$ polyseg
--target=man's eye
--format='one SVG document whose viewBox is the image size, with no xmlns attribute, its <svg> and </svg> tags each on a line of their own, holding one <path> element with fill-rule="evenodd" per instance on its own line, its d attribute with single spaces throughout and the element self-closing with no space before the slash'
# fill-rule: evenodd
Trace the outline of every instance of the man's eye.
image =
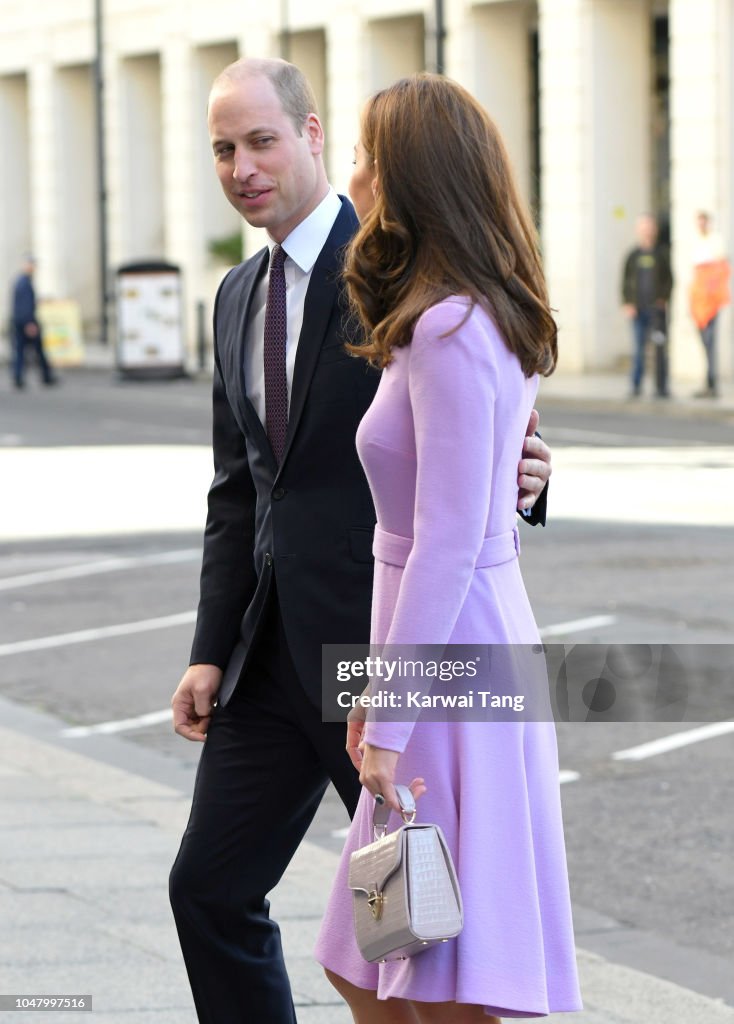
<svg viewBox="0 0 734 1024">
<path fill-rule="evenodd" d="M 229 155 L 233 150 L 233 146 L 223 146 L 219 147 L 215 150 L 215 156 L 219 157 Z"/>
<path fill-rule="evenodd" d="M 273 141 L 273 137 L 269 136 L 258 137 L 255 141 L 255 145 L 266 145 Z"/>
</svg>

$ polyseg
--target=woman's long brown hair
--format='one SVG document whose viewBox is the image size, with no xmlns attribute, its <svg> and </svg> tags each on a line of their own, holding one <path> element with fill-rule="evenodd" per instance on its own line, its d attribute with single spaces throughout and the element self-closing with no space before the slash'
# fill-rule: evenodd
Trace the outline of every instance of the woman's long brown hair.
<svg viewBox="0 0 734 1024">
<path fill-rule="evenodd" d="M 351 305 L 363 325 L 366 341 L 349 349 L 383 368 L 390 363 L 392 348 L 409 345 L 416 321 L 429 307 L 451 295 L 466 294 L 488 311 L 510 350 L 517 355 L 525 375 L 553 373 L 557 357 L 557 328 L 550 311 L 535 229 L 520 197 L 499 131 L 484 109 L 462 86 L 441 76 L 422 73 L 401 80 L 371 98 L 362 116 L 361 143 L 375 167 L 378 183 L 376 202 L 348 249 L 344 274 Z"/>
</svg>

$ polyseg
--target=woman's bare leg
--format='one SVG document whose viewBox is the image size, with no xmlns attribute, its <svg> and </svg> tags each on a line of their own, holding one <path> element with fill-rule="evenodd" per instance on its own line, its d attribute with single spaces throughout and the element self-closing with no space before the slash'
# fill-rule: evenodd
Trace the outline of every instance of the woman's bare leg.
<svg viewBox="0 0 734 1024">
<path fill-rule="evenodd" d="M 406 1000 L 393 998 L 378 1001 L 375 990 L 359 988 L 326 968 L 325 973 L 331 983 L 347 1003 L 352 1013 L 355 1024 L 419 1024 L 419 1019 L 410 1002 Z M 491 1017 L 485 1019 L 491 1022 Z"/>
<path fill-rule="evenodd" d="M 432 1003 L 413 1001 L 412 1005 L 416 1013 L 417 1024 L 502 1024 L 499 1017 L 484 1014 L 483 1006 L 452 1002 Z"/>
</svg>

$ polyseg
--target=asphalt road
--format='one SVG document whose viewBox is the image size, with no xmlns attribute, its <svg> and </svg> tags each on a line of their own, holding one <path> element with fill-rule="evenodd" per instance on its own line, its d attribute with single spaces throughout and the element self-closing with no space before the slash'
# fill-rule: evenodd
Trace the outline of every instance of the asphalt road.
<svg viewBox="0 0 734 1024">
<path fill-rule="evenodd" d="M 187 659 L 197 595 L 203 504 L 189 495 L 204 491 L 209 464 L 209 382 L 121 383 L 102 373 L 76 373 L 53 390 L 0 391 L 0 594 L 0 695 L 16 702 L 48 711 L 59 719 L 59 728 L 106 725 L 127 742 L 131 768 L 146 772 L 145 749 L 164 753 L 189 785 L 200 748 L 173 735 L 163 715 Z M 734 418 L 697 419 L 645 410 L 568 405 L 555 401 L 541 408 L 541 428 L 555 454 L 549 526 L 544 530 L 521 527 L 523 572 L 538 623 L 558 643 L 724 645 L 734 642 L 734 513 L 727 501 Z M 729 682 L 692 693 L 687 721 L 558 724 L 560 766 L 567 774 L 562 790 L 572 895 L 582 921 L 599 921 L 595 942 L 604 954 L 624 935 L 616 958 L 635 960 L 644 946 L 647 968 L 670 973 L 669 944 L 683 951 L 706 992 L 706 958 L 731 957 L 734 951 L 731 863 L 734 835 L 731 795 L 732 732 L 634 760 L 614 758 L 614 753 L 695 728 L 695 723 L 733 718 Z M 337 798 L 328 792 L 310 835 L 311 840 L 337 850 L 346 818 Z M 600 509 L 597 488 L 608 484 L 616 500 Z M 652 515 L 636 511 L 636 500 L 648 488 Z M 150 723 L 120 728 L 120 721 L 151 713 Z M 83 747 L 89 738 L 82 735 L 63 740 Z M 95 733 L 99 750 L 105 733 Z"/>
</svg>

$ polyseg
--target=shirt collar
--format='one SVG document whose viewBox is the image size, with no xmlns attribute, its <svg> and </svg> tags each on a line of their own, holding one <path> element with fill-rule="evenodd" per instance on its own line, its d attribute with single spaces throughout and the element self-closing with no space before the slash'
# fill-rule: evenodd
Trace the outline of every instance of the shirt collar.
<svg viewBox="0 0 734 1024">
<path fill-rule="evenodd" d="M 327 239 L 341 208 L 341 201 L 331 185 L 327 194 L 318 206 L 302 221 L 295 227 L 282 243 L 282 247 L 303 273 L 310 273 Z M 276 242 L 268 238 L 268 247 L 271 255 Z"/>
</svg>

